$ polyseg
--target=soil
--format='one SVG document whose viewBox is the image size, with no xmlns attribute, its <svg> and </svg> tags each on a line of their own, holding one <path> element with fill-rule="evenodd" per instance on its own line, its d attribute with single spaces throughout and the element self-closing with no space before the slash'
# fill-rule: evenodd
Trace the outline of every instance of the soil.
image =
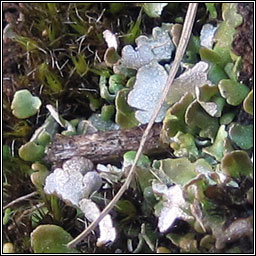
<svg viewBox="0 0 256 256">
<path fill-rule="evenodd" d="M 254 68 L 253 57 L 253 19 L 254 15 L 253 10 L 253 3 L 238 3 L 238 12 L 243 18 L 243 22 L 237 29 L 237 33 L 234 38 L 233 45 L 233 49 L 234 53 L 242 57 L 243 63 L 243 67 L 239 77 L 239 80 L 249 87 L 253 89 L 253 82 L 254 84 L 253 76 L 254 76 L 253 72 Z M 253 116 L 247 113 L 241 108 L 241 109 L 237 117 L 237 122 L 246 125 L 253 124 Z"/>
<path fill-rule="evenodd" d="M 247 84 L 251 89 L 253 85 L 253 72 L 254 68 L 253 61 L 253 19 L 254 15 L 253 10 L 253 3 L 241 3 L 239 4 L 238 5 L 238 13 L 242 16 L 244 20 L 242 24 L 237 28 L 237 33 L 235 36 L 233 43 L 233 50 L 237 55 L 242 56 L 243 64 L 243 69 L 240 76 L 240 80 Z"/>
<path fill-rule="evenodd" d="M 17 89 L 15 85 L 15 79 L 16 79 L 19 72 L 18 63 L 21 63 L 23 51 L 22 50 L 16 43 L 9 39 L 4 39 L 3 42 L 3 53 L 2 51 L 3 57 L 3 93 L 5 97 L 11 98 Z M 3 29 L 10 23 L 15 24 L 19 16 L 19 8 L 18 4 L 14 3 L 4 3 L 3 6 L 3 17 L 4 15 L 3 24 Z"/>
</svg>

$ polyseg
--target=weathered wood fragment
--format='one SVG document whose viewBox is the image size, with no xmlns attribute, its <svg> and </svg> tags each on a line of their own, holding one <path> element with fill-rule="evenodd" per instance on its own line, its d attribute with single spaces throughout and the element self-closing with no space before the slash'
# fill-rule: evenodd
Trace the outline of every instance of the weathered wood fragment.
<svg viewBox="0 0 256 256">
<path fill-rule="evenodd" d="M 83 156 L 95 163 L 107 163 L 121 160 L 124 153 L 131 150 L 137 150 L 139 146 L 141 138 L 145 129 L 146 125 L 127 130 L 123 130 L 100 132 L 84 135 L 66 136 L 58 134 L 55 137 L 48 151 L 47 160 L 54 163 L 60 163 L 74 156 Z M 160 142 L 161 123 L 156 123 L 150 132 L 149 137 L 145 145 L 144 153 L 148 154 L 161 153 L 164 147 Z"/>
</svg>

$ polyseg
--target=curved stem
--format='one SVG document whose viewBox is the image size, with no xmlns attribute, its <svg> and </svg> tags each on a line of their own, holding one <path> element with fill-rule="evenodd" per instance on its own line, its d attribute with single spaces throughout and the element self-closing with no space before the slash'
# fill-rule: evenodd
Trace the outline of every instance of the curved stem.
<svg viewBox="0 0 256 256">
<path fill-rule="evenodd" d="M 3 207 L 3 211 L 4 210 L 7 208 L 12 206 L 17 203 L 30 198 L 36 195 L 38 195 L 38 193 L 39 192 L 35 191 L 31 193 L 20 197 L 12 201 Z"/>
</svg>

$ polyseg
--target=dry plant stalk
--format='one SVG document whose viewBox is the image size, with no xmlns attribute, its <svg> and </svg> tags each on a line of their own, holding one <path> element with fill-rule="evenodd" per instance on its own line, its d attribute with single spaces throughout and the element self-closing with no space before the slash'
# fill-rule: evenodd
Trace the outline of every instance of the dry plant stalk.
<svg viewBox="0 0 256 256">
<path fill-rule="evenodd" d="M 34 196 L 39 194 L 37 193 L 39 192 L 35 191 L 31 193 L 20 197 L 18 198 L 17 198 L 9 203 L 3 207 L 3 211 L 4 210 L 8 208 L 11 207 L 15 204 L 25 200 L 29 199 Z"/>
<path fill-rule="evenodd" d="M 86 228 L 83 232 L 70 242 L 66 245 L 71 248 L 75 246 L 81 241 L 92 231 L 93 231 L 98 224 L 112 209 L 121 197 L 125 191 L 129 186 L 131 182 L 135 172 L 137 163 L 142 153 L 145 144 L 151 129 L 160 110 L 163 103 L 164 103 L 165 99 L 177 72 L 181 61 L 185 52 L 187 45 L 189 41 L 196 14 L 197 7 L 198 3 L 190 3 L 188 7 L 184 24 L 181 36 L 174 60 L 167 81 L 160 99 L 156 108 L 149 122 L 140 142 L 140 145 L 138 150 L 133 164 L 130 170 L 125 182 L 122 186 L 118 192 L 111 201 L 104 209 L 101 213 L 99 217 Z"/>
</svg>

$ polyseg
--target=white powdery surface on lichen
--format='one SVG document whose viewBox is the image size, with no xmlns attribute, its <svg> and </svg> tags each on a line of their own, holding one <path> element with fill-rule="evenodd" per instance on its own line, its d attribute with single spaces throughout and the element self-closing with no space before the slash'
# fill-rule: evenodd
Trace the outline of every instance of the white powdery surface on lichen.
<svg viewBox="0 0 256 256">
<path fill-rule="evenodd" d="M 47 176 L 44 189 L 45 193 L 50 194 L 55 194 L 68 204 L 77 206 L 83 195 L 83 176 L 80 172 L 72 171 L 67 172 L 60 168 L 56 168 L 54 172 Z"/>
<path fill-rule="evenodd" d="M 166 232 L 173 224 L 176 219 L 181 219 L 185 221 L 190 221 L 194 219 L 193 217 L 186 212 L 184 210 L 188 208 L 185 200 L 183 195 L 183 191 L 180 185 L 175 185 L 169 188 L 168 189 L 166 185 L 156 183 L 152 185 L 152 188 L 155 194 L 160 195 L 163 197 L 163 206 L 161 210 L 160 214 L 158 218 L 158 227 L 160 232 Z"/>
<path fill-rule="evenodd" d="M 138 121 L 143 124 L 148 123 L 151 118 L 161 96 L 167 80 L 168 78 L 168 74 L 164 67 L 159 64 L 155 61 L 152 62 L 144 66 L 139 69 L 136 76 L 136 81 L 133 90 L 129 93 L 127 101 L 130 106 L 136 109 L 135 116 Z M 207 84 L 211 85 L 211 82 L 208 80 L 207 75 L 209 65 L 204 61 L 199 62 L 191 68 L 187 69 L 186 71 L 173 81 L 173 82 L 166 98 L 166 103 L 164 103 L 157 117 L 156 122 L 160 122 L 162 121 L 169 106 L 170 106 L 179 100 L 186 92 L 190 92 L 195 96 L 195 88 Z"/>
<path fill-rule="evenodd" d="M 134 89 L 129 93 L 127 101 L 129 105 L 137 110 L 135 116 L 138 121 L 143 124 L 148 123 L 162 94 L 163 89 L 165 85 L 168 75 L 164 67 L 159 64 L 155 61 L 154 61 L 140 68 L 137 73 L 136 80 L 134 85 Z M 163 118 L 168 107 L 165 103 L 161 109 L 159 114 L 155 122 L 161 122 Z"/>
<path fill-rule="evenodd" d="M 46 177 L 44 189 L 45 193 L 50 194 L 54 194 L 56 195 L 68 204 L 74 206 L 78 206 L 81 199 L 89 197 L 91 193 L 99 189 L 102 184 L 102 180 L 100 176 L 96 171 L 92 171 L 93 165 L 90 161 L 85 158 L 79 157 L 74 157 L 63 164 L 62 168 L 56 168 L 53 173 L 52 173 Z"/>
<path fill-rule="evenodd" d="M 116 238 L 116 230 L 113 226 L 113 223 L 110 215 L 108 213 L 99 223 L 100 236 L 98 237 L 97 242 L 97 246 L 101 246 L 109 242 L 113 242 Z M 100 211 L 98 207 L 94 202 L 89 199 L 82 199 L 79 204 L 80 208 L 84 214 L 87 219 L 91 222 L 92 222 L 98 218 L 100 214 Z"/>
<path fill-rule="evenodd" d="M 172 26 L 167 24 L 161 28 L 155 27 L 152 32 L 152 36 L 148 37 L 143 35 L 138 37 L 135 41 L 137 45 L 135 49 L 130 45 L 125 46 L 122 50 L 122 54 L 121 65 L 126 68 L 137 69 L 148 64 L 154 60 L 158 61 L 165 60 L 170 60 L 172 56 L 172 52 L 174 51 L 175 47 L 172 41 L 168 31 L 168 26 Z"/>
<path fill-rule="evenodd" d="M 200 45 L 207 48 L 212 49 L 214 41 L 214 36 L 216 31 L 218 27 L 214 27 L 213 25 L 209 24 L 205 24 L 202 28 L 202 29 L 200 33 Z"/>
<path fill-rule="evenodd" d="M 212 84 L 210 80 L 208 80 L 207 76 L 208 72 L 209 64 L 203 61 L 200 61 L 191 68 L 188 69 L 177 78 L 175 79 L 174 80 L 169 91 L 167 95 L 166 102 L 170 105 L 174 104 L 175 103 L 180 100 L 180 98 L 187 92 L 191 92 L 195 97 L 195 88 L 207 84 L 211 85 Z"/>
</svg>

